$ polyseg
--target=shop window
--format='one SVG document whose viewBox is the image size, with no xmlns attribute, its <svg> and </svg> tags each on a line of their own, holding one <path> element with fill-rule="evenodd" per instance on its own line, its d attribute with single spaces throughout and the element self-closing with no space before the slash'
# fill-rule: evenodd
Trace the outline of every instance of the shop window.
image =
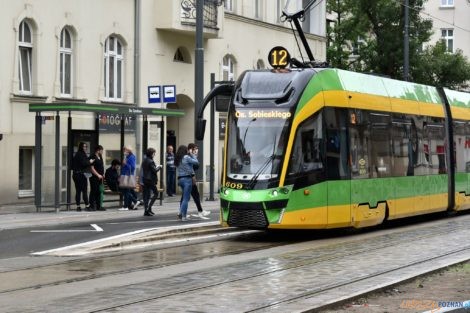
<svg viewBox="0 0 470 313">
<path fill-rule="evenodd" d="M 33 196 L 33 176 L 34 170 L 33 172 L 34 164 L 34 151 L 32 147 L 19 147 L 19 161 L 18 184 L 18 192 L 20 197 L 29 196 Z"/>
</svg>

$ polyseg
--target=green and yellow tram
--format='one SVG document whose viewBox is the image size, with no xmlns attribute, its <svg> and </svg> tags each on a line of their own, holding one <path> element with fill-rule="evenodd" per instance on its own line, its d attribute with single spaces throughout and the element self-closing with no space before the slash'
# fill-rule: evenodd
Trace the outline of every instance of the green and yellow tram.
<svg viewBox="0 0 470 313">
<path fill-rule="evenodd" d="M 227 121 L 222 187 L 220 191 L 222 225 L 248 228 L 317 229 L 344 227 L 368 227 L 389 220 L 441 211 L 456 211 L 470 209 L 470 94 L 336 69 L 301 68 L 280 70 L 246 71 L 233 86 Z"/>
</svg>

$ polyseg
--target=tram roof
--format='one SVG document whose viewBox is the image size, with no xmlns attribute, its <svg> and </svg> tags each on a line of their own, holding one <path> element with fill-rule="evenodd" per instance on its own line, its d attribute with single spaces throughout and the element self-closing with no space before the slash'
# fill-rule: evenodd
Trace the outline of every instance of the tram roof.
<svg viewBox="0 0 470 313">
<path fill-rule="evenodd" d="M 181 117 L 185 115 L 183 110 L 170 109 L 150 108 L 138 107 L 134 105 L 116 104 L 103 104 L 81 103 L 70 103 L 66 102 L 60 103 L 55 102 L 51 103 L 29 103 L 29 112 L 70 112 L 75 111 L 97 113 L 106 113 L 130 115 L 164 116 Z"/>
<path fill-rule="evenodd" d="M 392 79 L 373 75 L 359 73 L 337 69 L 324 69 L 317 73 L 311 80 L 320 79 L 323 90 L 342 90 L 394 98 L 438 104 L 442 102 L 435 87 Z M 448 99 L 451 105 L 470 109 L 470 93 L 460 92 L 444 88 Z"/>
</svg>

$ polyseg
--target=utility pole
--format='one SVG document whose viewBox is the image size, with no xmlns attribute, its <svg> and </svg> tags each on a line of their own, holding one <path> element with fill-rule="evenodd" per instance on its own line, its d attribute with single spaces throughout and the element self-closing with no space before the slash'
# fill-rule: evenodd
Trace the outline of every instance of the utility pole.
<svg viewBox="0 0 470 313">
<path fill-rule="evenodd" d="M 403 72 L 404 77 L 403 77 L 405 81 L 409 81 L 409 0 L 404 0 L 404 74 Z"/>
<path fill-rule="evenodd" d="M 194 137 L 196 133 L 196 127 L 198 118 L 197 116 L 200 109 L 202 105 L 204 97 L 204 65 L 203 30 L 204 25 L 203 16 L 204 0 L 196 0 L 196 37 L 195 60 L 195 100 L 194 123 Z M 198 140 L 195 138 L 195 143 L 199 148 L 199 153 L 198 158 L 200 166 L 196 173 L 197 173 L 196 177 L 203 178 L 204 169 L 203 168 L 203 142 Z"/>
</svg>

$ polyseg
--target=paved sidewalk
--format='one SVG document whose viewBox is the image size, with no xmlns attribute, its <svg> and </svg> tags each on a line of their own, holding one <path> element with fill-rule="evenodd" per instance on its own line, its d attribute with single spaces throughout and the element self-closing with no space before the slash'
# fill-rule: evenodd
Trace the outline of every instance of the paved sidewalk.
<svg viewBox="0 0 470 313">
<path fill-rule="evenodd" d="M 120 211 L 114 202 L 110 204 L 105 204 L 107 211 L 97 211 L 89 212 L 85 211 L 77 212 L 74 210 L 67 211 L 63 210 L 57 213 L 52 209 L 46 209 L 49 211 L 36 212 L 36 208 L 31 205 L 13 205 L 0 207 L 0 229 L 8 229 L 32 226 L 38 226 L 57 225 L 76 222 L 91 222 L 99 220 L 112 220 L 126 218 L 136 216 L 141 216 L 143 213 L 143 206 L 141 205 L 138 210 L 126 211 Z M 177 214 L 179 207 L 179 202 L 180 196 L 163 199 L 162 207 L 157 200 L 153 206 L 153 210 L 157 215 L 164 214 Z M 218 212 L 220 204 L 217 196 L 215 201 L 203 201 L 202 205 L 204 209 L 210 211 L 214 214 Z M 197 213 L 197 208 L 191 199 L 188 209 L 188 213 Z M 208 195 L 204 195 L 205 200 Z"/>
</svg>

